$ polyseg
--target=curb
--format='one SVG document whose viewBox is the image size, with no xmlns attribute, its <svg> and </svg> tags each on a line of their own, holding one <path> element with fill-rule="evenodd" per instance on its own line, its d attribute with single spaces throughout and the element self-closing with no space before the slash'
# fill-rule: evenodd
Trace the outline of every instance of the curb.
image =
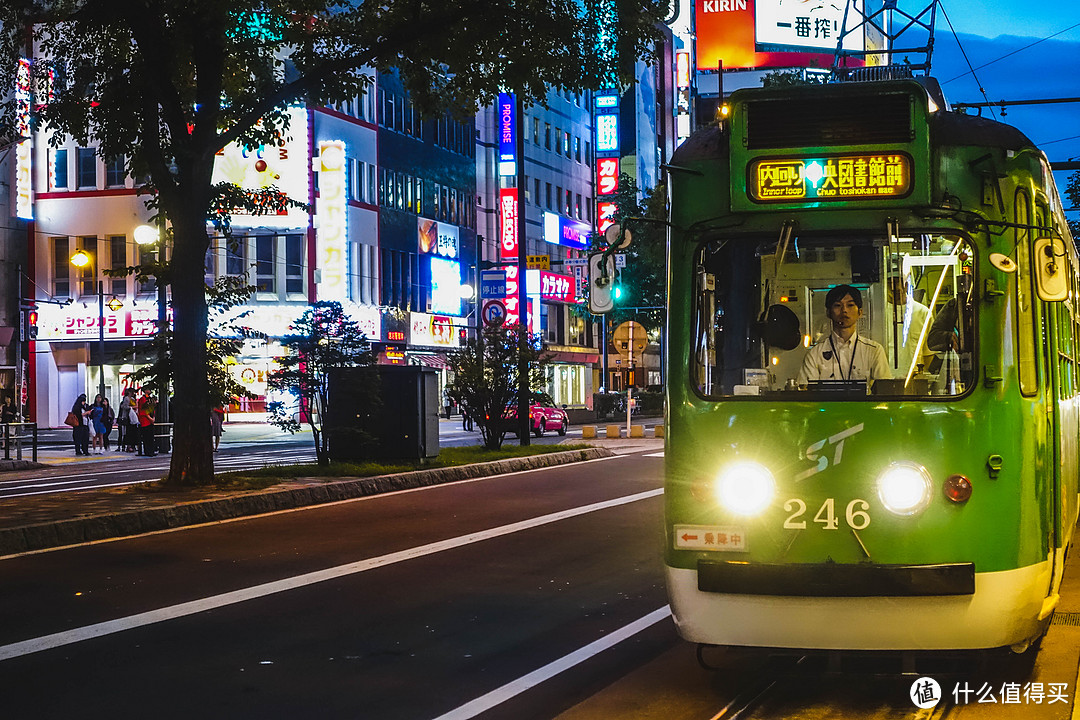
<svg viewBox="0 0 1080 720">
<path fill-rule="evenodd" d="M 569 451 L 482 463 L 370 477 L 321 482 L 316 478 L 306 478 L 302 486 L 243 493 L 230 497 L 195 501 L 150 508 L 0 529 L 0 556 L 53 548 L 262 514 L 403 490 L 615 456 L 608 448 L 594 447 L 589 449 Z"/>
<path fill-rule="evenodd" d="M 21 459 L 0 459 L 0 472 L 45 468 L 49 466 L 47 465 L 29 460 Z"/>
</svg>

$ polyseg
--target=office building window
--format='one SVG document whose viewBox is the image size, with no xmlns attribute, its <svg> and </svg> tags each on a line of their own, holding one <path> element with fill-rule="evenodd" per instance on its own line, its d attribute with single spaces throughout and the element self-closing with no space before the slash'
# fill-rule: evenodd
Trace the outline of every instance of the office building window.
<svg viewBox="0 0 1080 720">
<path fill-rule="evenodd" d="M 52 295 L 61 298 L 70 297 L 70 274 L 71 270 L 70 259 L 70 239 L 66 237 L 56 237 L 51 239 L 53 254 L 52 283 Z"/>
<path fill-rule="evenodd" d="M 582 159 L 581 152 L 581 141 L 580 137 L 574 137 L 574 148 L 575 160 L 580 163 Z"/>
<path fill-rule="evenodd" d="M 125 162 L 123 156 L 115 156 L 107 159 L 105 164 L 106 178 L 106 187 L 123 187 L 125 184 L 126 171 L 125 173 Z"/>
<path fill-rule="evenodd" d="M 540 180 L 535 178 L 534 183 L 534 199 L 537 206 L 541 206 L 540 195 Z"/>
<path fill-rule="evenodd" d="M 304 236 L 300 234 L 292 234 L 284 236 L 285 252 L 285 289 L 287 294 L 300 294 L 304 292 L 304 266 L 303 262 Z"/>
<path fill-rule="evenodd" d="M 564 149 L 565 155 L 568 159 L 571 158 L 571 136 L 569 132 L 564 132 Z"/>
<path fill-rule="evenodd" d="M 125 236 L 121 235 L 108 237 L 109 265 L 109 270 L 119 270 L 127 267 L 127 240 Z M 105 278 L 105 282 L 109 286 L 111 295 L 122 297 L 126 295 L 126 276 Z"/>
<path fill-rule="evenodd" d="M 255 284 L 259 292 L 276 293 L 275 276 L 275 236 L 260 235 L 255 237 L 255 261 L 256 277 Z"/>
<path fill-rule="evenodd" d="M 97 163 L 95 153 L 93 148 L 77 148 L 77 186 L 80 188 L 97 188 Z"/>
<path fill-rule="evenodd" d="M 539 146 L 540 142 L 540 119 L 536 117 L 532 118 L 533 126 L 533 141 L 535 145 Z"/>
<path fill-rule="evenodd" d="M 549 123 L 545 123 L 545 147 L 547 150 L 551 150 L 551 126 Z"/>
<path fill-rule="evenodd" d="M 227 275 L 237 277 L 246 275 L 247 271 L 246 260 L 246 238 L 241 237 L 237 237 L 227 241 L 225 252 L 225 270 Z"/>
<path fill-rule="evenodd" d="M 68 189 L 68 150 L 63 148 L 49 150 L 52 154 L 52 160 L 50 176 L 50 187 L 53 189 Z"/>
<path fill-rule="evenodd" d="M 545 183 L 545 207 L 550 211 L 552 207 L 552 187 L 551 183 Z"/>
</svg>

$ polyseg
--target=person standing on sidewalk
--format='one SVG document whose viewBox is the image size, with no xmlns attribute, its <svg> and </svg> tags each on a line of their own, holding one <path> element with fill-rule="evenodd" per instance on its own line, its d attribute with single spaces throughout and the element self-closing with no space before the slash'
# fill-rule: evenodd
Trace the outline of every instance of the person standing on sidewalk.
<svg viewBox="0 0 1080 720">
<path fill-rule="evenodd" d="M 102 399 L 102 421 L 104 429 L 103 437 L 103 446 L 105 451 L 110 450 L 110 435 L 115 423 L 115 414 L 107 397 Z"/>
<path fill-rule="evenodd" d="M 138 401 L 137 410 L 139 422 L 139 430 L 141 441 L 141 451 L 137 454 L 148 456 L 156 455 L 155 440 L 155 424 L 156 404 L 152 396 L 146 392 Z"/>
<path fill-rule="evenodd" d="M 131 443 L 132 438 L 128 437 L 129 433 L 135 432 L 135 428 L 131 426 L 129 421 L 130 411 L 133 407 L 132 399 L 134 396 L 134 388 L 127 388 L 123 390 L 122 398 L 117 413 L 117 428 L 118 432 L 117 443 L 117 451 L 124 451 Z"/>
<path fill-rule="evenodd" d="M 89 416 L 92 446 L 91 454 L 104 454 L 104 435 L 105 431 L 104 416 L 104 398 L 99 393 L 91 407 Z"/>
<path fill-rule="evenodd" d="M 213 452 L 218 452 L 221 436 L 223 432 L 223 424 L 225 413 L 225 409 L 220 406 L 212 408 L 210 418 L 210 424 L 213 447 Z"/>
<path fill-rule="evenodd" d="M 75 417 L 77 424 L 72 427 L 75 450 L 75 455 L 89 455 L 89 432 L 88 421 L 89 407 L 86 402 L 87 397 L 86 394 L 80 394 L 71 408 L 71 412 Z"/>
</svg>

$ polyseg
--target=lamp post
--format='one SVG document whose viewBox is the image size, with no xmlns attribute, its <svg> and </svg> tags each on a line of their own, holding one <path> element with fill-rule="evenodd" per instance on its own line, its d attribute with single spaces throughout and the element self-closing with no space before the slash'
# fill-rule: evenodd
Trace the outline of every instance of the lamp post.
<svg viewBox="0 0 1080 720">
<path fill-rule="evenodd" d="M 133 232 L 135 241 L 139 246 L 156 245 L 156 260 L 160 268 L 164 260 L 164 249 L 161 229 L 150 225 L 144 224 L 136 227 Z M 157 327 L 159 333 L 166 327 L 167 315 L 167 301 L 165 284 L 159 274 L 154 278 L 157 290 L 157 312 L 158 318 Z M 165 382 L 159 382 L 159 386 L 156 411 L 156 422 L 165 423 L 170 422 L 168 403 L 169 388 Z M 165 368 L 165 345 L 159 342 L 159 368 Z M 160 452 L 169 452 L 170 436 L 166 433 L 161 440 Z"/>
<path fill-rule="evenodd" d="M 104 306 L 103 283 L 97 276 L 95 267 L 95 279 L 98 298 L 98 307 L 99 311 L 98 322 L 98 343 L 99 393 L 103 399 L 106 393 L 104 371 L 105 348 L 104 343 Z M 93 263 L 90 255 L 85 251 L 80 249 L 70 258 L 70 262 L 76 267 L 82 269 Z"/>
</svg>

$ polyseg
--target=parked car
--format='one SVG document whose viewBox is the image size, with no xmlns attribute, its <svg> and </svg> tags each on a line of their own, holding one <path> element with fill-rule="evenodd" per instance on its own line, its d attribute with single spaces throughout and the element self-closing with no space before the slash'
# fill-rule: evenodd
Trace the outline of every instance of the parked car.
<svg viewBox="0 0 1080 720">
<path fill-rule="evenodd" d="M 561 436 L 565 436 L 569 425 L 568 416 L 564 409 L 557 406 L 549 395 L 545 393 L 534 393 L 529 412 L 531 432 L 537 437 L 542 436 L 545 432 L 553 430 Z M 510 404 L 503 415 L 509 432 L 516 435 L 518 428 L 516 404 Z"/>
</svg>

